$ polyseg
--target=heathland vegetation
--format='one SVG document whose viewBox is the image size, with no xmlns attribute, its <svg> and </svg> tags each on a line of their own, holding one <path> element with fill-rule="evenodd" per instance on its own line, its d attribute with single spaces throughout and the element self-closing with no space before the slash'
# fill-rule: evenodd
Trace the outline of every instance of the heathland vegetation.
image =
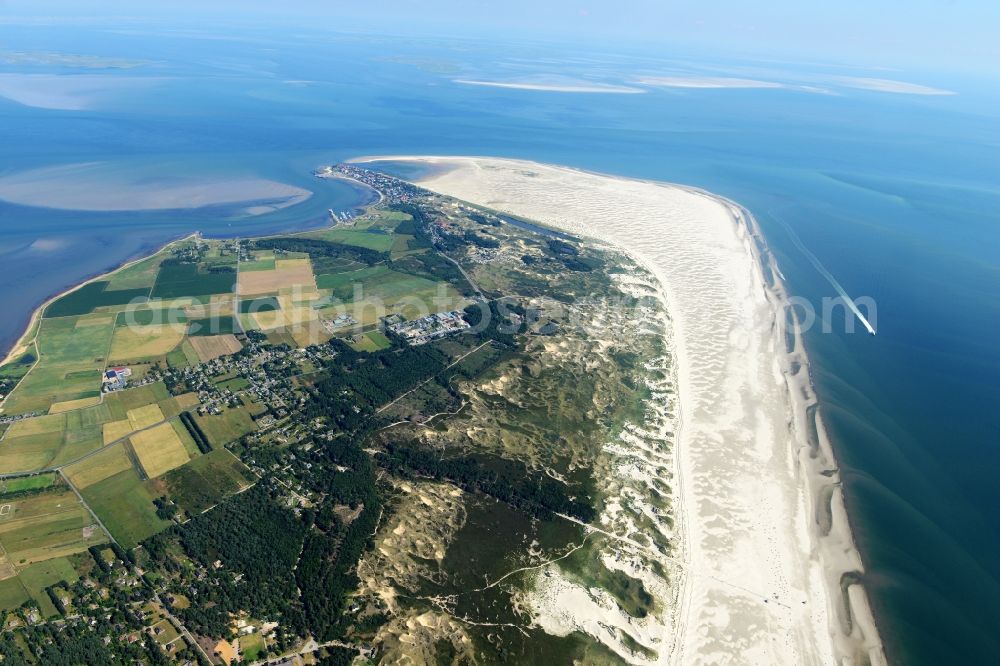
<svg viewBox="0 0 1000 666">
<path fill-rule="evenodd" d="M 93 657 L 98 635 L 110 661 L 223 661 L 230 650 L 246 659 L 293 653 L 309 639 L 330 644 L 320 656 L 329 663 L 347 663 L 352 655 L 384 656 L 388 660 L 561 660 L 605 654 L 581 634 L 535 641 L 539 632 L 512 600 L 530 591 L 532 577 L 515 572 L 580 546 L 604 502 L 592 476 L 605 440 L 641 410 L 641 348 L 632 349 L 628 364 L 611 354 L 590 354 L 588 333 L 573 328 L 564 311 L 579 295 L 607 294 L 614 286 L 601 253 L 572 239 L 552 239 L 384 177 L 354 174 L 393 194 L 346 225 L 305 233 L 236 241 L 208 241 L 193 237 L 54 300 L 40 314 L 29 352 L 0 369 L 8 392 L 1 411 L 0 473 L 14 475 L 0 482 L 0 604 L 17 629 L 4 660 L 37 662 L 40 647 L 55 635 L 66 663 Z M 594 549 L 567 560 L 567 575 L 603 588 L 635 618 L 653 609 L 642 582 L 606 567 Z M 439 328 L 434 313 L 448 313 L 462 325 Z M 418 338 L 403 336 L 401 325 L 426 327 Z M 400 639 L 414 625 L 417 638 Z M 600 397 L 609 386 L 619 398 Z"/>
</svg>

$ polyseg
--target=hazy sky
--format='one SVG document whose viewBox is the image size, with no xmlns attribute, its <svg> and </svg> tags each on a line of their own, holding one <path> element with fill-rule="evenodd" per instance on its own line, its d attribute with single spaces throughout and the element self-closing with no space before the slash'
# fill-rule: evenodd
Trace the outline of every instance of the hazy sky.
<svg viewBox="0 0 1000 666">
<path fill-rule="evenodd" d="M 172 20 L 200 20 L 212 17 L 216 27 L 224 19 L 272 21 L 315 28 L 328 24 L 332 30 L 358 29 L 429 34 L 572 40 L 602 45 L 643 43 L 668 48 L 698 48 L 860 63 L 875 66 L 898 66 L 989 73 L 1000 60 L 1000 0 L 766 0 L 757 3 L 744 0 L 297 0 L 165 0 L 156 3 L 131 0 L 0 0 L 0 23 L 18 16 L 143 15 Z"/>
</svg>

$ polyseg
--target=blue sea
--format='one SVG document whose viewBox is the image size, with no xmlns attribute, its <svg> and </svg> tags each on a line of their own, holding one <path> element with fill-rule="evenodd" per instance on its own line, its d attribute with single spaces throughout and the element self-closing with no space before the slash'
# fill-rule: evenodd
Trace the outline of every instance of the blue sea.
<svg viewBox="0 0 1000 666">
<path fill-rule="evenodd" d="M 210 236 L 241 236 L 324 224 L 327 209 L 348 210 L 370 195 L 338 182 L 316 180 L 310 170 L 352 156 L 378 154 L 465 154 L 510 156 L 699 186 L 739 201 L 757 216 L 793 294 L 817 304 L 837 293 L 801 248 L 805 247 L 853 297 L 870 296 L 877 304 L 877 336 L 846 332 L 842 320 L 828 334 L 815 327 L 806 337 L 821 403 L 842 467 L 849 512 L 867 570 L 865 578 L 891 661 L 905 664 L 996 663 L 1000 658 L 1000 522 L 995 490 L 1000 453 L 1000 113 L 995 84 L 939 72 L 873 72 L 849 65 L 725 59 L 692 52 L 626 52 L 610 48 L 420 39 L 299 30 L 132 24 L 99 26 L 0 25 L 0 178 L 32 168 L 94 162 L 163 179 L 226 175 L 263 177 L 312 190 L 310 200 L 274 213 L 247 218 L 234 206 L 128 213 L 76 212 L 0 202 L 0 342 L 9 347 L 38 303 L 69 285 L 195 230 Z M 641 76 L 731 76 L 787 82 L 787 86 L 755 89 L 681 89 L 637 85 Z M 643 89 L 643 94 L 545 92 L 460 84 L 454 80 L 587 82 Z M 852 87 L 837 77 L 892 78 L 956 92 L 952 95 L 896 94 Z M 67 77 L 83 77 L 87 86 L 66 85 Z"/>
</svg>

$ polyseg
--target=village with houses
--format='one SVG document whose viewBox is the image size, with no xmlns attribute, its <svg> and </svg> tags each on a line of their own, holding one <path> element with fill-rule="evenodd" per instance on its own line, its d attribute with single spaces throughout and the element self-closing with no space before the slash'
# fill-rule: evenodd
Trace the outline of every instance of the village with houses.
<svg viewBox="0 0 1000 666">
<path fill-rule="evenodd" d="M 389 636 L 406 612 L 365 573 L 405 562 L 395 516 L 452 501 L 441 497 L 412 505 L 405 490 L 418 478 L 507 499 L 518 512 L 537 505 L 542 486 L 515 480 L 534 472 L 503 459 L 489 465 L 469 457 L 459 473 L 381 438 L 391 429 L 444 422 L 477 400 L 454 389 L 457 381 L 474 381 L 523 346 L 517 332 L 526 332 L 523 306 L 539 297 L 540 272 L 527 281 L 521 271 L 559 271 L 563 260 L 543 239 L 504 224 L 501 219 L 356 165 L 337 165 L 331 172 L 380 190 L 380 202 L 323 230 L 276 237 L 218 241 L 193 237 L 55 300 L 44 310 L 32 348 L 72 350 L 17 362 L 0 413 L 0 610 L 4 625 L 0 647 L 39 655 L 60 645 L 98 648 L 133 663 L 292 664 L 398 658 Z M 54 549 L 47 533 L 27 531 L 25 540 L 9 540 L 4 522 L 49 506 L 77 517 Z M 558 501 L 561 511 L 588 513 L 554 488 L 544 487 L 544 502 Z M 528 495 L 519 499 L 490 485 L 498 469 L 508 470 L 507 486 Z M 573 289 L 587 289 L 598 274 L 566 272 Z M 371 552 L 371 538 L 384 545 Z"/>
</svg>

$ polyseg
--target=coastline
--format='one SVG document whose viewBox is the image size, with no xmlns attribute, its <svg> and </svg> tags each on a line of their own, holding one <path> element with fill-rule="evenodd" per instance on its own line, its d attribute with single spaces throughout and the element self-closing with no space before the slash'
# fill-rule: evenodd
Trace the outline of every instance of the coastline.
<svg viewBox="0 0 1000 666">
<path fill-rule="evenodd" d="M 514 159 L 387 156 L 355 158 L 354 163 L 381 160 L 447 167 L 416 182 L 427 189 L 603 241 L 623 250 L 652 272 L 665 294 L 677 363 L 674 370 L 680 390 L 680 411 L 674 452 L 680 541 L 679 582 L 674 588 L 672 664 L 748 660 L 761 663 L 885 663 L 885 656 L 865 591 L 856 578 L 864 569 L 849 527 L 835 459 L 812 386 L 806 353 L 799 332 L 786 326 L 787 292 L 754 218 L 738 204 L 697 188 L 615 177 Z M 654 215 L 666 225 L 636 223 Z"/>
<path fill-rule="evenodd" d="M 46 307 L 54 301 L 88 284 L 106 277 L 157 254 L 171 245 L 194 237 L 219 238 L 234 238 L 240 235 L 227 234 L 205 234 L 201 231 L 195 230 L 158 244 L 146 247 L 137 254 L 114 267 L 94 273 L 78 282 L 73 283 L 48 297 L 31 312 L 22 331 L 6 350 L 0 350 L 4 355 L 0 362 L 0 366 L 5 365 L 24 353 L 34 338 L 32 333 Z M 347 178 L 338 178 L 338 180 L 350 184 L 359 191 L 373 192 L 379 195 L 368 202 L 351 206 L 351 211 L 359 215 L 368 207 L 381 201 L 381 194 L 364 183 Z M 329 225 L 329 220 L 325 215 L 317 226 L 287 232 L 288 233 L 303 233 L 324 228 Z M 261 237 L 273 234 L 260 233 Z M 277 234 L 286 233 L 278 231 L 272 233 Z"/>
<path fill-rule="evenodd" d="M 40 320 L 43 312 L 52 302 L 89 284 L 107 277 L 117 272 L 147 259 L 174 244 L 199 236 L 199 232 L 192 232 L 186 235 L 171 240 L 159 246 L 150 252 L 142 254 L 126 261 L 113 268 L 95 274 L 56 293 L 48 298 L 33 310 L 22 333 L 11 346 L 4 357 L 0 362 L 0 366 L 5 365 L 24 353 L 35 340 L 32 334 Z"/>
</svg>

